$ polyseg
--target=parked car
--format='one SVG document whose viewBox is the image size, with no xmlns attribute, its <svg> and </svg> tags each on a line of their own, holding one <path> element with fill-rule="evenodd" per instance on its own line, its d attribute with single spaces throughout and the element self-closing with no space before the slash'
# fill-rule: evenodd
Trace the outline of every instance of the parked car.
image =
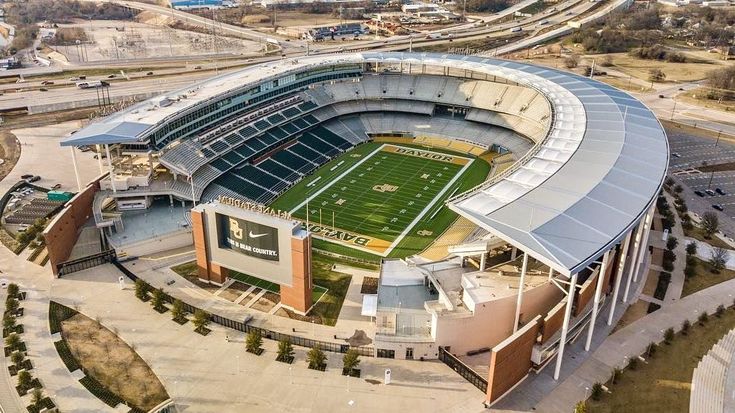
<svg viewBox="0 0 735 413">
<path fill-rule="evenodd" d="M 196 66 L 195 65 L 194 70 L 199 70 L 203 68 L 200 66 Z"/>
<path fill-rule="evenodd" d="M 41 178 L 41 177 L 37 175 L 33 176 L 32 178 L 28 179 L 28 182 L 36 182 L 42 179 Z"/>
<path fill-rule="evenodd" d="M 695 194 L 701 197 L 704 197 L 705 195 L 702 191 L 698 190 L 694 191 Z"/>
<path fill-rule="evenodd" d="M 116 77 L 116 75 L 115 74 L 111 74 L 107 76 L 108 79 L 112 79 Z"/>
<path fill-rule="evenodd" d="M 46 88 L 40 88 L 39 91 L 44 92 L 48 91 L 48 89 Z"/>
<path fill-rule="evenodd" d="M 722 195 L 726 195 L 726 192 L 720 188 L 716 188 L 715 191 L 717 194 Z"/>
<path fill-rule="evenodd" d="M 673 151 L 672 156 L 676 158 L 680 158 L 681 157 L 680 153 L 676 152 L 674 152 Z"/>
<path fill-rule="evenodd" d="M 51 81 L 46 80 L 46 81 L 41 82 L 41 85 L 53 85 L 54 83 L 55 82 Z"/>
<path fill-rule="evenodd" d="M 712 190 L 711 189 L 707 189 L 706 191 L 705 189 L 705 193 L 710 196 L 713 196 L 717 194 Z"/>
<path fill-rule="evenodd" d="M 659 98 L 663 98 L 662 99 L 666 97 L 662 94 L 661 95 L 660 93 Z"/>
<path fill-rule="evenodd" d="M 152 71 L 150 71 L 146 73 L 146 76 L 150 76 L 154 74 Z"/>
<path fill-rule="evenodd" d="M 29 179 L 33 177 L 35 175 L 31 174 L 25 174 L 21 176 L 21 179 Z"/>
<path fill-rule="evenodd" d="M 713 204 L 712 207 L 717 210 L 720 211 L 724 211 L 724 207 L 722 205 L 718 204 Z"/>
<path fill-rule="evenodd" d="M 58 183 L 54 185 L 51 188 L 52 190 L 56 190 L 60 188 L 61 188 L 62 184 Z"/>
</svg>

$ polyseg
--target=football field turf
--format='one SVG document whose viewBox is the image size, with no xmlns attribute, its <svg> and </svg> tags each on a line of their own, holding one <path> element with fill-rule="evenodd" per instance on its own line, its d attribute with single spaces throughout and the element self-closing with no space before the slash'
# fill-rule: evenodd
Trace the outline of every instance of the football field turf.
<svg viewBox="0 0 735 413">
<path fill-rule="evenodd" d="M 460 177 L 475 163 L 484 162 L 470 157 L 393 144 L 365 143 L 323 167 L 286 193 L 273 204 L 275 208 L 287 210 L 295 217 L 306 221 L 307 209 L 309 229 L 315 237 L 381 256 L 388 256 L 403 240 L 430 240 L 436 237 L 447 225 L 434 225 L 434 219 L 443 207 L 444 200 L 458 190 L 463 181 Z"/>
</svg>

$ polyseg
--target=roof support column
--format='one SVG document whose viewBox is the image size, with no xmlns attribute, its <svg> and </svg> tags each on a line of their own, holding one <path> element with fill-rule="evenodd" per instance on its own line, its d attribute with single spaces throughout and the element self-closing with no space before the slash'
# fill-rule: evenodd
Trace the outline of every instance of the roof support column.
<svg viewBox="0 0 735 413">
<path fill-rule="evenodd" d="M 114 172 L 111 159 L 109 148 L 109 144 L 105 144 L 105 148 L 108 166 L 111 185 L 111 187 L 113 191 L 113 193 L 116 193 L 115 181 Z"/>
<path fill-rule="evenodd" d="M 615 285 L 613 293 L 613 297 L 608 318 L 607 324 L 611 326 L 614 315 L 615 308 L 619 292 L 620 287 L 621 279 L 624 273 L 625 262 L 632 233 L 633 232 L 629 232 L 625 238 L 623 242 L 619 265 L 615 281 Z"/>
<path fill-rule="evenodd" d="M 517 331 L 520 320 L 520 312 L 522 303 L 523 289 L 525 281 L 525 277 L 527 269 L 528 257 L 528 253 L 524 252 L 522 264 L 521 274 L 519 284 L 519 288 L 513 328 L 513 334 Z"/>
<path fill-rule="evenodd" d="M 548 276 L 548 280 L 551 281 L 553 277 L 554 272 L 553 268 L 550 267 L 549 270 Z"/>
<path fill-rule="evenodd" d="M 98 144 L 94 146 L 96 146 L 96 150 L 97 154 L 96 156 L 98 161 L 98 165 L 100 174 L 104 174 L 104 169 L 102 161 L 102 149 L 101 145 Z"/>
<path fill-rule="evenodd" d="M 597 276 L 597 281 L 595 293 L 593 301 L 593 308 L 585 346 L 585 351 L 589 351 L 596 321 L 599 309 L 599 303 L 609 259 L 609 255 L 610 251 L 608 250 L 604 254 L 601 266 Z"/>
<path fill-rule="evenodd" d="M 78 192 L 82 192 L 82 187 L 81 180 L 79 174 L 77 162 L 76 157 L 75 148 L 74 146 L 70 146 L 71 153 L 72 157 L 72 160 L 75 176 L 78 188 Z"/>
<path fill-rule="evenodd" d="M 487 253 L 485 252 L 483 252 L 480 257 L 480 271 L 485 271 L 486 267 L 486 259 Z"/>
<path fill-rule="evenodd" d="M 578 273 L 572 275 L 567 296 L 567 301 L 559 346 L 554 375 L 554 380 L 558 380 L 559 378 L 565 346 L 571 315 L 572 308 Z"/>
<path fill-rule="evenodd" d="M 640 222 L 637 229 L 636 234 L 635 240 L 633 246 L 633 251 L 631 255 L 631 263 L 625 290 L 623 297 L 623 302 L 627 302 L 631 284 L 632 280 L 637 277 L 637 261 L 638 256 L 644 229 L 644 222 Z"/>
<path fill-rule="evenodd" d="M 191 186 L 191 194 L 192 198 L 193 206 L 196 206 L 195 193 L 195 189 L 193 179 L 193 175 L 189 175 L 189 178 Z"/>
<path fill-rule="evenodd" d="M 641 241 L 641 248 L 639 249 L 639 253 L 636 260 L 636 269 L 634 273 L 634 281 L 638 282 L 637 280 L 639 273 L 639 268 L 643 260 L 644 255 L 647 249 L 652 225 L 652 221 L 654 216 L 655 210 L 655 204 L 653 204 L 646 217 L 645 222 L 645 229 L 644 234 Z"/>
</svg>

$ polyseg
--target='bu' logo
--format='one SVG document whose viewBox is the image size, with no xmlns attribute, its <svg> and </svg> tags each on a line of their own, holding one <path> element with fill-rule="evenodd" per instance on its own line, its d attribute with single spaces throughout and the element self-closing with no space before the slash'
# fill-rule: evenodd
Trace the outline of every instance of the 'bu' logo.
<svg viewBox="0 0 735 413">
<path fill-rule="evenodd" d="M 239 227 L 239 223 L 238 221 L 231 218 L 229 218 L 229 221 L 230 231 L 233 237 L 237 239 L 242 240 L 243 238 L 243 229 Z"/>
</svg>

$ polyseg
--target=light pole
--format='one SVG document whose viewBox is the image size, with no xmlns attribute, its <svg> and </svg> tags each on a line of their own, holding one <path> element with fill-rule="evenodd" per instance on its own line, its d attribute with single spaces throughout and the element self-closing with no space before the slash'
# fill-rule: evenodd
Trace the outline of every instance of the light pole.
<svg viewBox="0 0 735 413">
<path fill-rule="evenodd" d="M 721 131 L 718 131 L 717 139 L 716 140 L 715 147 L 717 147 L 721 136 L 721 132 L 723 131 L 719 130 Z"/>
<path fill-rule="evenodd" d="M 671 120 L 673 121 L 675 111 L 677 102 L 675 97 L 673 97 L 673 101 L 674 103 L 671 114 Z"/>
</svg>

